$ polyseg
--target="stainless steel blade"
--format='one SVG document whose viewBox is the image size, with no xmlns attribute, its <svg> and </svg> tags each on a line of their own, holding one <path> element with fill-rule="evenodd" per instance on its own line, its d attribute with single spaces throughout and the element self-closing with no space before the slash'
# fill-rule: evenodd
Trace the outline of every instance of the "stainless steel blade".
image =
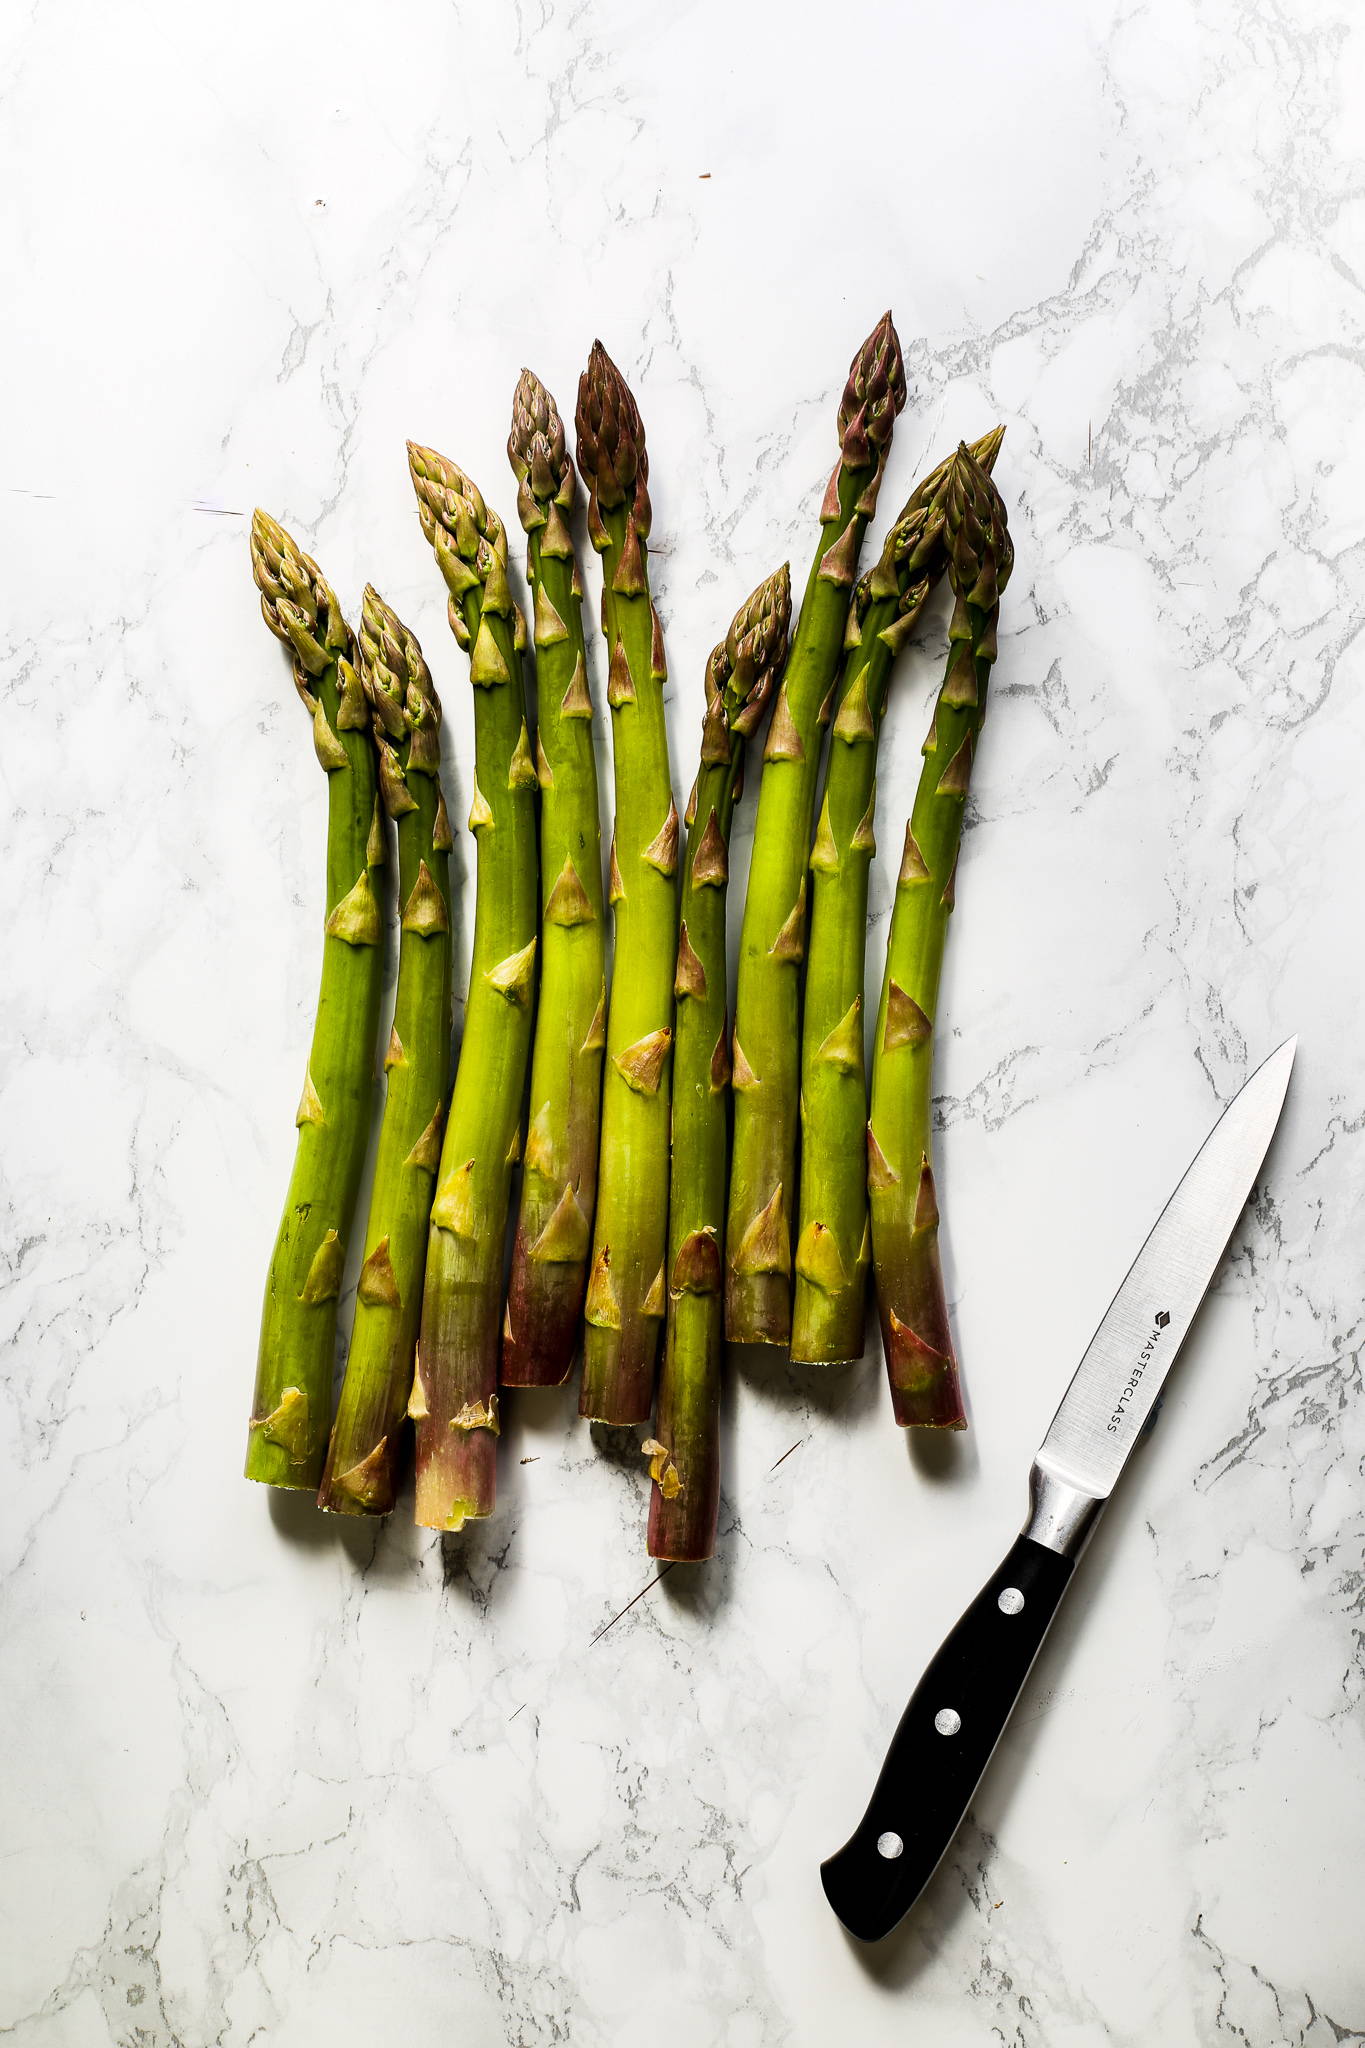
<svg viewBox="0 0 1365 2048">
<path fill-rule="evenodd" d="M 1108 1498 L 1151 1411 L 1217 1269 L 1274 1134 L 1284 1102 L 1297 1041 L 1290 1038 L 1261 1064 L 1223 1112 L 1162 1212 L 1095 1333 L 1058 1408 L 1035 1462 L 1038 1471 L 1098 1503 Z"/>
</svg>

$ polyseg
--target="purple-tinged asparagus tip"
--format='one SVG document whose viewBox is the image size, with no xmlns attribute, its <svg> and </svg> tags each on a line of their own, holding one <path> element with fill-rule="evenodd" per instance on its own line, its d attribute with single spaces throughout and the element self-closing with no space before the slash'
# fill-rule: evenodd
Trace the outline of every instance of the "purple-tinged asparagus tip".
<svg viewBox="0 0 1365 2048">
<path fill-rule="evenodd" d="M 906 403 L 907 389 L 902 351 L 889 309 L 853 358 L 839 413 L 839 435 L 843 460 L 850 469 L 863 469 L 880 465 L 891 439 L 895 419 Z"/>
</svg>

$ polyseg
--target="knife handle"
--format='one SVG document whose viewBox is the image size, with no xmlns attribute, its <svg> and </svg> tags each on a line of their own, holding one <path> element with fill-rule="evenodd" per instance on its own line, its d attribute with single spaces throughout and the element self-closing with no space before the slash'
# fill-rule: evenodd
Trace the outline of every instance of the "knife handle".
<svg viewBox="0 0 1365 2048">
<path fill-rule="evenodd" d="M 873 1941 L 888 1933 L 909 1909 L 947 1849 L 1007 1721 L 1071 1577 L 1075 1560 L 1023 1534 L 930 1661 L 898 1726 L 865 1815 L 848 1843 L 821 1865 L 821 1879 L 830 1905 L 847 1930 L 859 1940 Z"/>
</svg>

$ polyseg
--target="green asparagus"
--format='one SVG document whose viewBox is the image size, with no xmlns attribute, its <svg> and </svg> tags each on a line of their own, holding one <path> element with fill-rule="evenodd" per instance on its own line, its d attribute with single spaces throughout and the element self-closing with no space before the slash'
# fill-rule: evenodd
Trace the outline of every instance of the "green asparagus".
<svg viewBox="0 0 1365 2048">
<path fill-rule="evenodd" d="M 768 732 L 739 953 L 733 1051 L 735 1119 L 726 1244 L 726 1333 L 732 1341 L 786 1345 L 791 1337 L 791 1211 L 794 1207 L 800 1050 L 800 974 L 805 942 L 807 873 L 819 763 L 863 533 L 873 510 L 896 417 L 905 402 L 906 385 L 899 343 L 888 312 L 855 356 L 839 413 L 840 452 L 821 509 L 821 535 Z"/>
<path fill-rule="evenodd" d="M 650 596 L 646 558 L 650 518 L 645 437 L 635 399 L 599 341 L 580 382 L 577 412 L 578 464 L 589 490 L 588 535 L 603 560 L 603 629 L 609 650 L 608 699 L 612 714 L 615 821 L 609 870 L 616 950 L 608 1010 L 597 1209 L 585 1309 L 586 1327 L 580 1410 L 588 1418 L 619 1424 L 646 1422 L 651 1410 L 659 1333 L 665 1311 L 670 1081 L 677 918 L 676 876 L 679 823 L 672 795 L 662 691 L 666 675 L 661 625 Z"/>
<path fill-rule="evenodd" d="M 799 1361 L 843 1362 L 861 1358 L 870 1249 L 864 1137 L 868 1111 L 863 1020 L 868 873 L 873 854 L 877 748 L 892 670 L 947 562 L 943 542 L 943 499 L 949 463 L 944 461 L 917 486 L 889 535 L 880 559 L 855 589 L 824 793 L 811 859 L 811 913 L 803 1013 L 800 1200 L 791 1353 Z M 1001 428 L 974 444 L 974 454 L 990 473 L 1004 432 Z"/>
<path fill-rule="evenodd" d="M 327 879 L 322 971 L 313 1040 L 296 1121 L 299 1132 L 294 1168 L 268 1274 L 245 1470 L 248 1478 L 280 1487 L 316 1490 L 328 1443 L 338 1300 L 350 1226 L 365 1157 L 383 974 L 383 924 L 374 871 L 385 859 L 369 713 L 353 660 L 353 642 L 334 593 L 317 568 L 275 521 L 258 509 L 251 527 L 252 563 L 266 623 L 292 653 L 295 685 L 312 720 L 315 751 L 328 777 Z"/>
<path fill-rule="evenodd" d="M 604 910 L 597 779 L 581 610 L 582 590 L 570 527 L 576 480 L 555 401 L 532 372 L 524 369 L 516 390 L 508 452 L 518 483 L 518 513 L 528 538 L 528 575 L 533 596 L 538 712 L 537 760 L 541 792 L 541 987 L 531 1069 L 531 1115 L 503 1338 L 501 1379 L 508 1386 L 556 1386 L 567 1377 L 576 1348 L 585 1292 L 595 1198 L 606 992 Z"/>
<path fill-rule="evenodd" d="M 944 499 L 948 572 L 955 598 L 945 678 L 938 697 L 898 877 L 875 1039 L 867 1146 L 873 1265 L 894 1413 L 900 1424 L 962 1429 L 966 1421 L 946 1306 L 938 1248 L 938 1214 L 931 1160 L 933 1030 L 948 918 L 953 906 L 963 814 L 996 646 L 999 598 L 1008 580 L 1013 559 L 1004 506 L 988 474 L 964 444 L 950 463 Z"/>
<path fill-rule="evenodd" d="M 493 1511 L 496 1484 L 497 1378 L 505 1232 L 512 1170 L 520 1148 L 520 1120 L 530 1041 L 536 965 L 536 769 L 529 742 L 522 665 L 526 625 L 508 590 L 506 529 L 459 468 L 427 448 L 408 445 L 421 522 L 450 593 L 449 618 L 458 643 L 469 651 L 474 700 L 475 776 L 470 822 L 477 848 L 475 920 L 464 1035 L 433 1201 L 418 1355 L 409 1412 L 416 1424 L 417 1522 L 430 1528 L 453 1529 Z"/>
<path fill-rule="evenodd" d="M 708 663 L 700 766 L 687 811 L 681 918 L 674 989 L 677 1002 L 673 1097 L 667 1324 L 654 1437 L 645 1443 L 653 1479 L 648 1528 L 648 1554 L 659 1559 L 698 1561 L 713 1555 L 720 1479 L 720 1401 L 723 1354 L 722 1254 L 728 1149 L 726 902 L 730 821 L 740 787 L 746 743 L 758 726 L 785 658 L 790 617 L 790 576 L 786 564 L 747 598 Z"/>
<path fill-rule="evenodd" d="M 372 588 L 366 588 L 359 636 L 362 680 L 373 718 L 384 809 L 394 823 L 398 854 L 399 958 L 393 1022 L 385 1064 L 388 1081 L 348 1358 L 319 1498 L 321 1508 L 349 1514 L 386 1514 L 393 1506 L 421 1305 L 430 1212 L 447 1101 L 451 1048 L 451 912 L 449 870 L 451 833 L 440 782 L 440 705 L 418 642 Z"/>
</svg>

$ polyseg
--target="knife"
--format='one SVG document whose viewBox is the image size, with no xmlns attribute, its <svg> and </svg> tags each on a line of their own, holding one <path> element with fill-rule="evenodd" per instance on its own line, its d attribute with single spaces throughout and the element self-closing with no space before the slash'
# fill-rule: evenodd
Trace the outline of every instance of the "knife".
<svg viewBox="0 0 1365 2048">
<path fill-rule="evenodd" d="M 820 1866 L 829 1904 L 851 1935 L 868 1942 L 889 1934 L 913 1904 L 946 1851 L 1001 1734 L 1095 1524 L 1151 1415 L 1255 1181 L 1281 1114 L 1296 1046 L 1291 1037 L 1263 1062 L 1224 1111 L 1161 1213 L 1092 1339 L 1051 1423 L 1030 1471 L 1030 1514 L 1014 1546 L 931 1660 L 898 1726 L 866 1812 L 849 1842 Z"/>
</svg>

